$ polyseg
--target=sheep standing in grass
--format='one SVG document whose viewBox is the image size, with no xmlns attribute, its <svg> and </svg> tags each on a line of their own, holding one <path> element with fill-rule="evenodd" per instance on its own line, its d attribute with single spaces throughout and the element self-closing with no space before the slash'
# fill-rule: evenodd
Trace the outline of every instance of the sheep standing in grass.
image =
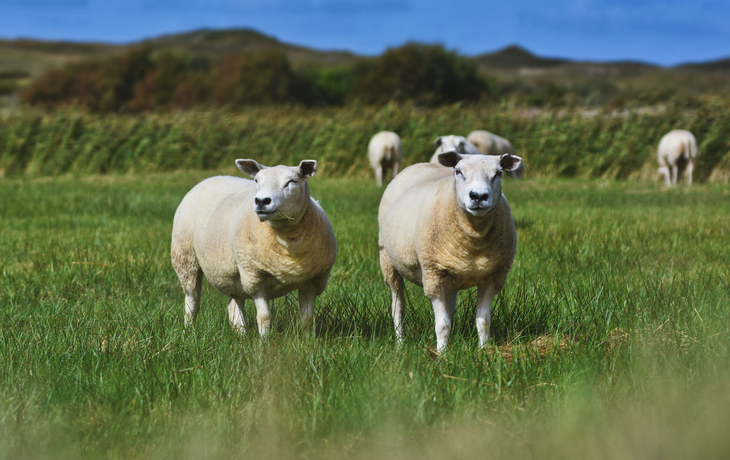
<svg viewBox="0 0 730 460">
<path fill-rule="evenodd" d="M 460 154 L 471 154 L 478 155 L 482 153 L 478 148 L 462 136 L 450 135 L 446 136 L 440 136 L 433 142 L 437 147 L 430 160 L 430 163 L 439 164 L 438 155 L 444 152 L 454 151 Z"/>
<path fill-rule="evenodd" d="M 696 140 L 694 136 L 691 132 L 684 130 L 673 130 L 663 136 L 659 143 L 658 152 L 658 160 L 660 167 L 658 171 L 665 176 L 666 185 L 676 185 L 678 179 L 680 163 L 686 162 L 685 172 L 688 186 L 692 184 L 692 173 L 695 161 L 698 155 L 698 149 Z M 670 181 L 670 166 L 672 168 Z"/>
<path fill-rule="evenodd" d="M 218 176 L 207 179 L 197 185 L 184 197 L 175 214 L 172 233 L 171 259 L 185 294 L 185 325 L 191 325 L 198 313 L 203 273 L 214 287 L 229 297 L 228 310 L 230 322 L 241 333 L 246 332 L 243 311 L 246 299 L 253 299 L 257 312 L 257 321 L 260 334 L 265 337 L 270 331 L 271 319 L 269 301 L 297 289 L 303 327 L 311 328 L 314 300 L 324 290 L 336 256 L 336 240 L 326 214 L 316 201 L 312 200 L 306 179 L 315 174 L 317 165 L 315 160 L 304 160 L 296 167 L 279 166 L 265 167 L 253 160 L 239 160 L 235 163 L 241 171 L 253 177 L 255 181 L 229 176 Z"/>
<path fill-rule="evenodd" d="M 507 153 L 514 155 L 517 153 L 511 143 L 506 139 L 487 131 L 481 130 L 474 130 L 467 136 L 467 140 L 473 144 L 485 155 L 501 155 Z M 510 176 L 514 179 L 523 177 L 524 173 L 524 165 L 522 164 L 514 171 L 510 171 Z"/>
<path fill-rule="evenodd" d="M 517 169 L 522 159 L 508 154 L 500 156 L 460 155 L 454 151 L 439 154 L 440 165 L 421 163 L 406 168 L 385 190 L 378 213 L 379 227 L 380 266 L 386 282 L 392 292 L 392 312 L 396 336 L 400 342 L 403 336 L 404 278 L 421 286 L 433 305 L 438 350 L 442 351 L 447 345 L 458 291 L 477 286 L 477 307 L 476 324 L 481 348 L 487 345 L 491 320 L 491 307 L 494 296 L 503 288 L 515 255 L 517 239 L 515 227 L 507 200 L 501 192 L 502 172 Z"/>
<path fill-rule="evenodd" d="M 403 159 L 403 149 L 401 141 L 399 137 L 396 133 L 388 131 L 381 131 L 373 136 L 370 141 L 368 147 L 368 155 L 371 166 L 375 171 L 377 187 L 382 186 L 383 176 L 388 169 L 392 169 L 392 177 L 394 178 L 398 173 L 399 167 L 402 163 Z"/>
</svg>

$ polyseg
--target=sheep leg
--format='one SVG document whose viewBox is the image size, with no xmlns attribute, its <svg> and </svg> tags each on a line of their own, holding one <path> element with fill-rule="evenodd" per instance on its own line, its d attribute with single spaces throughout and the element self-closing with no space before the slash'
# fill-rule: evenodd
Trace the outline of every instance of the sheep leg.
<svg viewBox="0 0 730 460">
<path fill-rule="evenodd" d="M 300 288 L 298 292 L 299 304 L 302 321 L 302 328 L 306 331 L 313 331 L 313 308 L 315 300 L 317 294 L 316 289 L 318 283 L 310 282 L 307 286 Z"/>
<path fill-rule="evenodd" d="M 245 303 L 245 299 L 238 300 L 238 299 L 231 298 L 228 304 L 228 308 L 229 320 L 234 329 L 241 335 L 245 335 L 246 330 L 245 327 L 245 320 L 243 314 Z"/>
<path fill-rule="evenodd" d="M 671 185 L 669 169 L 668 167 L 660 167 L 659 169 L 658 167 L 658 172 L 662 174 L 664 176 L 666 185 L 668 186 Z"/>
<path fill-rule="evenodd" d="M 199 311 L 200 301 L 202 286 L 202 277 L 203 275 L 202 270 L 198 269 L 196 276 L 188 282 L 183 282 L 183 289 L 185 293 L 185 309 L 184 322 L 186 328 L 192 325 Z"/>
<path fill-rule="evenodd" d="M 270 332 L 271 320 L 271 315 L 268 297 L 263 293 L 262 293 L 254 297 L 254 301 L 257 312 L 257 323 L 259 332 L 262 338 L 268 336 Z"/>
<path fill-rule="evenodd" d="M 379 164 L 375 166 L 376 184 L 378 187 L 382 187 L 382 183 L 383 169 L 381 164 Z"/>
<path fill-rule="evenodd" d="M 398 173 L 399 169 L 399 164 L 396 162 L 394 162 L 392 168 L 392 178 L 395 178 Z"/>
<path fill-rule="evenodd" d="M 679 165 L 676 164 L 672 165 L 672 185 L 676 185 L 677 184 L 678 174 L 678 166 Z"/>
<path fill-rule="evenodd" d="M 402 322 L 405 304 L 404 289 L 404 282 L 403 278 L 395 269 L 390 258 L 387 254 L 381 244 L 380 249 L 380 263 L 382 272 L 386 283 L 392 291 L 392 301 L 391 310 L 397 343 L 402 343 L 403 337 L 403 326 Z"/>
<path fill-rule="evenodd" d="M 491 308 L 493 300 L 497 292 L 493 285 L 488 284 L 486 285 L 479 285 L 477 289 L 477 297 L 478 297 L 476 313 L 476 325 L 479 338 L 479 344 L 480 348 L 485 348 L 488 342 L 491 323 Z"/>
<path fill-rule="evenodd" d="M 452 314 L 455 308 L 456 300 L 456 292 L 446 292 L 445 289 L 441 289 L 434 295 L 429 295 L 429 300 L 431 300 L 434 312 L 435 322 L 435 329 L 437 341 L 437 352 L 443 352 L 447 346 L 450 335 L 450 331 L 452 326 Z"/>
<path fill-rule="evenodd" d="M 691 157 L 689 158 L 685 173 L 687 177 L 687 184 L 690 185 L 692 184 L 692 178 L 693 164 L 693 160 Z"/>
</svg>

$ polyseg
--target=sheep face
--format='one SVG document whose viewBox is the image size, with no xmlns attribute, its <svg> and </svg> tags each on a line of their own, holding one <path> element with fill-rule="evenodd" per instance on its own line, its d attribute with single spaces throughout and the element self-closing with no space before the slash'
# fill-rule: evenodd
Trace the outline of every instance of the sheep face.
<svg viewBox="0 0 730 460">
<path fill-rule="evenodd" d="M 461 155 L 452 151 L 439 154 L 439 162 L 444 166 L 454 168 L 455 195 L 458 206 L 466 212 L 476 217 L 483 217 L 496 207 L 502 192 L 501 187 L 503 171 L 510 171 L 518 169 L 522 158 L 508 154 L 498 156 L 476 155 Z"/>
<path fill-rule="evenodd" d="M 254 178 L 256 185 L 256 192 L 253 205 L 254 211 L 261 221 L 275 221 L 285 220 L 289 222 L 297 222 L 305 212 L 310 195 L 306 179 L 315 175 L 317 163 L 313 160 L 303 160 L 298 167 L 281 166 L 271 167 L 262 166 L 253 160 L 236 160 L 237 166 L 245 173 Z"/>
<path fill-rule="evenodd" d="M 434 145 L 438 147 L 440 146 L 444 152 L 449 151 L 455 151 L 461 153 L 465 153 L 467 139 L 463 137 L 454 135 L 450 135 L 448 136 L 442 136 L 438 138 L 434 141 Z"/>
</svg>

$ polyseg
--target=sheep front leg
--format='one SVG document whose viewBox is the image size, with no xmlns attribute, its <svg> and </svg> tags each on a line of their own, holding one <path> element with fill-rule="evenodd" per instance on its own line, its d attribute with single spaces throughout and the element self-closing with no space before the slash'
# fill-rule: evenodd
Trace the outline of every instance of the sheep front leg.
<svg viewBox="0 0 730 460">
<path fill-rule="evenodd" d="M 257 312 L 257 319 L 258 329 L 261 336 L 263 338 L 268 336 L 270 332 L 271 320 L 271 315 L 268 298 L 263 292 L 254 297 L 254 301 Z"/>
<path fill-rule="evenodd" d="M 488 343 L 491 323 L 491 308 L 493 300 L 497 292 L 494 286 L 490 284 L 479 285 L 477 289 L 477 294 L 476 325 L 479 338 L 479 344 L 480 348 L 485 348 Z"/>
<path fill-rule="evenodd" d="M 228 308 L 229 320 L 233 328 L 241 335 L 245 335 L 246 330 L 245 327 L 245 320 L 243 314 L 245 303 L 245 299 L 238 300 L 233 298 L 231 298 L 228 304 Z"/>
<path fill-rule="evenodd" d="M 440 352 L 444 351 L 448 343 L 452 324 L 452 316 L 455 309 L 458 291 L 452 291 L 445 283 L 443 277 L 438 274 L 426 271 L 422 276 L 424 292 L 431 302 L 433 307 L 435 322 L 435 330 L 437 341 L 437 351 Z"/>
<path fill-rule="evenodd" d="M 320 284 L 313 281 L 306 286 L 299 289 L 298 293 L 300 312 L 301 313 L 302 327 L 305 331 L 313 331 L 313 308 L 317 293 L 317 285 Z"/>
<path fill-rule="evenodd" d="M 658 172 L 662 174 L 664 177 L 666 186 L 670 186 L 671 184 L 669 168 L 667 167 L 660 167 L 659 169 L 658 167 Z"/>
<path fill-rule="evenodd" d="M 453 313 L 455 309 L 458 291 L 448 292 L 444 289 L 440 289 L 434 294 L 428 296 L 432 303 L 435 320 L 435 329 L 437 341 L 437 350 L 439 353 L 444 351 L 449 341 Z"/>
</svg>

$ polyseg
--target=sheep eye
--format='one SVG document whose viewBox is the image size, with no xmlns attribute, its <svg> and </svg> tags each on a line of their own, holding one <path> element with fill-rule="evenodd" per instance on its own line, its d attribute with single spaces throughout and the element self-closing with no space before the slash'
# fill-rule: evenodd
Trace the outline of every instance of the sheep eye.
<svg viewBox="0 0 730 460">
<path fill-rule="evenodd" d="M 298 181 L 296 179 L 292 179 L 287 182 L 286 186 L 288 186 L 292 184 L 296 184 Z"/>
<path fill-rule="evenodd" d="M 454 171 L 455 175 L 459 176 L 463 176 L 463 174 L 460 170 L 456 169 Z"/>
</svg>

